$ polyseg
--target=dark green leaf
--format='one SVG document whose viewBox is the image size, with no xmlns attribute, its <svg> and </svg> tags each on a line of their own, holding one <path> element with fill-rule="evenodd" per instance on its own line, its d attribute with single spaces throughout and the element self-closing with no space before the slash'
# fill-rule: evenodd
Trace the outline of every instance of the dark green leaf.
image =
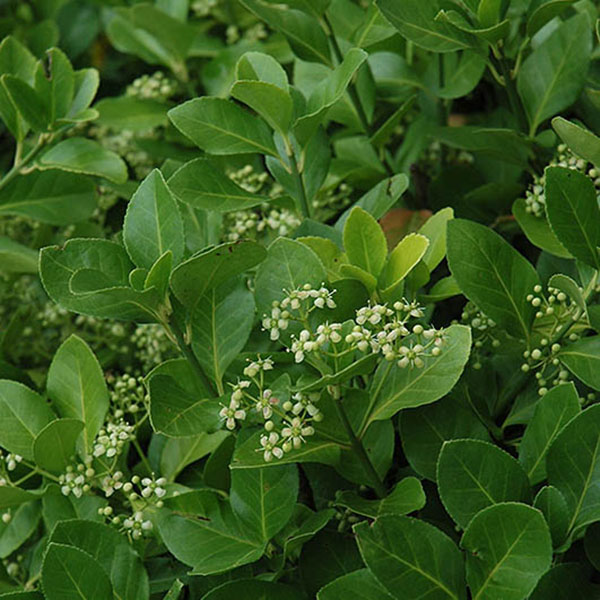
<svg viewBox="0 0 600 600">
<path fill-rule="evenodd" d="M 33 445 L 34 459 L 38 466 L 50 472 L 60 474 L 65 472 L 67 466 L 72 463 L 75 453 L 76 442 L 81 432 L 84 428 L 84 424 L 81 420 L 65 418 L 56 420 L 48 424 L 36 437 Z"/>
</svg>

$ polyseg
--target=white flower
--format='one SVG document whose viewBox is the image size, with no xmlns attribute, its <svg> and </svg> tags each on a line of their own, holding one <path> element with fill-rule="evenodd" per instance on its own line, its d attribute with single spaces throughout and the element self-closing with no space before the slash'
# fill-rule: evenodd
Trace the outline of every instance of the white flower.
<svg viewBox="0 0 600 600">
<path fill-rule="evenodd" d="M 271 432 L 268 436 L 266 435 L 261 436 L 260 442 L 261 446 L 257 451 L 262 451 L 265 462 L 270 462 L 274 456 L 279 459 L 283 457 L 283 451 L 277 444 L 279 440 L 279 435 L 275 432 Z"/>
<path fill-rule="evenodd" d="M 282 435 L 285 441 L 290 441 L 292 444 L 294 449 L 299 449 L 303 442 L 307 441 L 304 438 L 314 434 L 314 428 L 306 424 L 298 417 L 294 417 L 291 421 L 287 423 L 287 426 L 282 429 Z"/>
<path fill-rule="evenodd" d="M 262 394 L 261 398 L 256 402 L 255 408 L 257 412 L 262 413 L 264 419 L 268 419 L 272 416 L 273 412 L 272 405 L 277 403 L 280 401 L 275 397 L 273 397 L 273 393 L 271 389 L 265 389 Z"/>
<path fill-rule="evenodd" d="M 226 425 L 227 429 L 231 430 L 235 429 L 236 425 L 236 420 L 240 421 L 246 419 L 246 414 L 245 410 L 239 408 L 239 403 L 235 400 L 231 399 L 229 406 L 222 405 L 223 407 L 219 413 L 219 416 L 226 421 Z"/>
</svg>

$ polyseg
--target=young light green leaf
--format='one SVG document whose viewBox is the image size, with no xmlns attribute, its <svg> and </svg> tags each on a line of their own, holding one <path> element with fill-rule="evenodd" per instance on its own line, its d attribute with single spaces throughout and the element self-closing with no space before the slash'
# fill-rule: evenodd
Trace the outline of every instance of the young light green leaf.
<svg viewBox="0 0 600 600">
<path fill-rule="evenodd" d="M 564 22 L 524 60 L 517 77 L 517 87 L 530 123 L 530 135 L 534 136 L 539 125 L 545 120 L 571 105 L 577 98 L 584 84 L 591 53 L 591 39 L 589 21 L 586 13 L 579 13 Z"/>
<path fill-rule="evenodd" d="M 261 81 L 266 82 L 277 86 L 287 92 L 289 88 L 287 75 L 285 70 L 277 60 L 271 55 L 259 52 L 246 52 L 238 61 L 236 65 L 236 80 Z"/>
<path fill-rule="evenodd" d="M 575 154 L 593 163 L 596 167 L 600 167 L 600 138 L 588 130 L 576 124 L 561 117 L 557 117 L 552 120 L 553 129 Z M 562 3 L 573 1 L 571 0 L 555 0 Z"/>
<path fill-rule="evenodd" d="M 434 270 L 446 255 L 446 251 L 447 223 L 454 218 L 454 211 L 451 207 L 447 207 L 440 210 L 430 217 L 419 230 L 418 233 L 430 240 L 422 259 L 430 272 Z"/>
<path fill-rule="evenodd" d="M 444 442 L 439 456 L 437 468 L 437 480 L 440 497 L 448 513 L 461 528 L 465 529 L 473 517 L 483 509 L 492 505 L 507 501 L 526 502 L 531 500 L 531 488 L 525 471 L 512 456 L 490 443 L 478 440 L 453 440 Z"/>
<path fill-rule="evenodd" d="M 369 569 L 392 596 L 399 600 L 409 600 L 423 596 L 437 600 L 463 600 L 467 597 L 464 579 L 464 559 L 452 540 L 438 529 L 424 521 L 402 516 L 382 516 L 370 525 L 365 521 L 353 527 L 363 560 Z"/>
<path fill-rule="evenodd" d="M 583 382 L 592 388 L 600 391 L 600 336 L 587 337 L 568 345 L 559 353 L 558 357 L 565 366 L 578 378 Z"/>
<path fill-rule="evenodd" d="M 465 295 L 498 324 L 506 328 L 509 333 L 518 338 L 528 340 L 535 310 L 525 298 L 540 281 L 537 274 L 529 262 L 497 234 L 486 227 L 466 220 L 454 219 L 448 223 L 448 259 L 450 270 Z"/>
<path fill-rule="evenodd" d="M 600 268 L 600 260 L 598 254 L 598 247 L 600 243 L 600 231 L 593 225 L 600 220 L 600 213 L 594 184 L 585 174 L 563 167 L 548 167 L 545 172 L 545 187 L 546 209 L 551 228 L 562 245 L 575 257 L 596 268 Z"/>
<path fill-rule="evenodd" d="M 265 248 L 256 242 L 248 241 L 221 244 L 212 249 L 198 253 L 179 265 L 172 272 L 170 282 L 173 292 L 180 302 L 189 308 L 193 308 L 199 300 L 207 291 L 261 263 L 267 255 Z"/>
<path fill-rule="evenodd" d="M 426 498 L 422 485 L 416 477 L 405 477 L 398 482 L 388 496 L 380 500 L 369 500 L 361 497 L 351 491 L 341 491 L 336 494 L 335 504 L 349 509 L 354 513 L 372 518 L 377 518 L 383 515 L 405 515 L 425 507 Z"/>
<path fill-rule="evenodd" d="M 337 600 L 351 597 L 356 600 L 392 600 L 394 597 L 385 589 L 368 569 L 361 569 L 339 577 L 326 585 L 317 593 L 317 600 Z"/>
<path fill-rule="evenodd" d="M 83 452 L 87 453 L 91 451 L 94 438 L 102 426 L 109 406 L 108 392 L 101 367 L 97 359 L 87 344 L 79 337 L 72 335 L 58 349 L 53 359 L 48 372 L 47 387 L 48 394 L 57 410 L 62 417 L 81 420 L 85 425 L 83 440 Z"/>
<path fill-rule="evenodd" d="M 183 202 L 197 208 L 225 213 L 232 211 L 246 210 L 259 204 L 269 202 L 270 198 L 250 192 L 239 186 L 212 162 L 203 157 L 188 162 L 176 171 L 168 180 L 169 189 Z"/>
<path fill-rule="evenodd" d="M 234 103 L 225 99 L 212 97 L 203 97 L 188 101 L 170 110 L 168 115 L 175 127 L 202 149 L 211 154 L 224 155 L 244 153 L 259 153 L 277 157 L 277 152 L 268 126 L 261 120 Z"/>
<path fill-rule="evenodd" d="M 100 564 L 87 553 L 72 546 L 62 544 L 50 543 L 44 556 L 41 574 L 43 588 L 45 597 L 49 600 L 105 600 L 113 597 L 113 589 L 107 574 Z"/>
<path fill-rule="evenodd" d="M 470 523 L 461 540 L 461 547 L 467 551 L 467 580 L 474 600 L 524 600 L 532 592 L 541 576 L 550 568 L 552 557 L 552 543 L 547 524 L 539 511 L 524 504 L 514 503 L 501 503 L 488 507 L 477 514 Z"/>
<path fill-rule="evenodd" d="M 177 578 L 173 583 L 169 589 L 167 593 L 163 598 L 163 600 L 178 600 L 183 589 L 185 585 Z"/>
<path fill-rule="evenodd" d="M 177 203 L 170 191 L 159 169 L 154 169 L 142 182 L 129 202 L 123 225 L 123 240 L 128 253 L 135 264 L 139 267 L 150 269 L 155 262 L 167 251 L 171 251 L 175 264 L 179 263 L 184 253 L 184 236 L 183 223 Z"/>
<path fill-rule="evenodd" d="M 390 293 L 406 278 L 425 255 L 430 243 L 427 237 L 418 233 L 411 233 L 402 239 L 396 246 L 387 259 L 384 269 L 380 277 L 380 287 L 384 288 L 384 293 Z M 445 222 L 442 227 L 445 229 Z"/>
<path fill-rule="evenodd" d="M 401 410 L 435 402 L 449 392 L 457 382 L 469 357 L 471 342 L 470 328 L 459 325 L 451 325 L 445 332 L 445 340 L 440 355 L 422 358 L 425 364 L 422 368 L 402 368 L 397 366 L 395 362 L 387 362 L 381 363 L 374 375 L 371 387 L 371 395 L 368 422 L 387 419 Z"/>
<path fill-rule="evenodd" d="M 552 388 L 537 404 L 532 418 L 526 429 L 519 447 L 519 461 L 526 471 L 532 485 L 539 483 L 546 478 L 546 454 L 552 443 L 565 425 L 580 412 L 579 399 L 574 385 L 570 383 Z"/>
<path fill-rule="evenodd" d="M 53 421 L 46 426 L 36 437 L 33 444 L 34 459 L 38 466 L 52 473 L 60 474 L 65 472 L 67 466 L 73 462 L 77 440 L 84 427 L 83 421 L 75 419 L 66 418 Z"/>
<path fill-rule="evenodd" d="M 231 473 L 231 487 L 230 494 L 231 508 L 246 532 L 254 538 L 266 542 L 275 536 L 290 520 L 297 500 L 298 492 L 298 471 L 295 465 L 279 465 L 273 468 L 243 469 L 234 469 Z"/>
<path fill-rule="evenodd" d="M 56 417 L 45 401 L 37 394 L 24 385 L 14 381 L 0 380 L 0 422 L 4 425 L 0 429 L 0 445 L 11 453 L 18 454 L 29 460 L 33 460 L 33 444 L 37 435 Z"/>
<path fill-rule="evenodd" d="M 369 213 L 359 207 L 354 207 L 345 223 L 343 235 L 345 252 L 351 264 L 362 269 L 377 278 L 382 270 L 387 257 L 387 244 L 384 233 L 379 224 Z"/>
<path fill-rule="evenodd" d="M 15 215 L 22 216 L 53 225 L 64 225 L 78 222 L 86 219 L 91 216 L 96 207 L 95 188 L 94 182 L 84 176 L 57 170 L 35 171 L 26 175 L 20 175 L 2 189 L 0 193 L 0 215 Z"/>
<path fill-rule="evenodd" d="M 600 476 L 598 466 L 600 462 L 600 405 L 593 405 L 571 420 L 556 437 L 551 445 L 547 455 L 546 464 L 549 484 L 555 487 L 563 494 L 569 509 L 569 517 L 568 531 L 574 534 L 589 524 L 600 519 Z"/>
<path fill-rule="evenodd" d="M 40 168 L 49 169 L 59 169 L 71 172 L 96 176 L 105 178 L 116 183 L 125 183 L 127 179 L 127 167 L 123 160 L 115 153 L 104 148 L 96 142 L 85 138 L 73 137 L 62 141 L 45 152 L 39 160 Z"/>
</svg>

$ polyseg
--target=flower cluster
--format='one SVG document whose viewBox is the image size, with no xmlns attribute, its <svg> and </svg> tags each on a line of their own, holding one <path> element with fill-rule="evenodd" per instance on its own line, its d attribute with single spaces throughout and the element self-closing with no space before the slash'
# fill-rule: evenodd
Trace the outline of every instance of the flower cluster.
<svg viewBox="0 0 600 600">
<path fill-rule="evenodd" d="M 126 89 L 126 95 L 132 97 L 143 99 L 150 99 L 164 102 L 178 92 L 178 86 L 176 81 L 167 77 L 162 71 L 157 71 L 151 75 L 145 74 L 133 81 Z"/>
<path fill-rule="evenodd" d="M 68 496 L 71 494 L 77 498 L 79 498 L 85 493 L 89 492 L 91 488 L 93 479 L 96 474 L 95 470 L 92 466 L 92 457 L 87 457 L 84 463 L 80 463 L 75 466 L 68 466 L 65 473 L 61 474 L 59 478 L 59 483 L 62 494 Z"/>
<path fill-rule="evenodd" d="M 593 164 L 577 156 L 564 144 L 560 144 L 557 148 L 557 153 L 548 166 L 557 166 L 567 168 L 578 171 L 585 174 L 593 180 L 597 192 L 600 192 L 600 171 L 595 168 Z M 527 212 L 537 217 L 544 217 L 546 208 L 544 187 L 545 185 L 545 179 L 544 175 L 539 176 L 535 175 L 532 182 L 526 192 L 525 200 Z"/>
<path fill-rule="evenodd" d="M 146 373 L 159 364 L 170 358 L 176 356 L 175 349 L 161 325 L 153 324 L 144 324 L 137 326 L 130 338 L 130 342 L 134 348 L 136 361 L 140 364 L 142 372 Z"/>
<path fill-rule="evenodd" d="M 140 376 L 135 377 L 126 373 L 119 376 L 107 375 L 107 382 L 110 388 L 110 399 L 112 406 L 113 414 L 115 419 L 121 419 L 127 414 L 135 415 L 144 410 L 148 397 L 144 384 L 144 379 Z"/>
<path fill-rule="evenodd" d="M 0 448 L 0 460 L 4 461 L 4 466 L 7 471 L 13 471 L 17 468 L 18 464 L 22 462 L 23 459 L 22 456 L 14 453 L 10 453 L 4 454 Z"/>
<path fill-rule="evenodd" d="M 108 422 L 104 428 L 100 430 L 93 446 L 93 457 L 101 457 L 114 458 L 122 453 L 126 443 L 133 440 L 135 427 L 122 420 L 115 422 Z"/>
<path fill-rule="evenodd" d="M 481 361 L 483 356 L 483 351 L 491 346 L 493 348 L 497 348 L 502 344 L 498 336 L 498 329 L 496 323 L 489 317 L 482 312 L 473 303 L 468 302 L 465 306 L 461 315 L 461 322 L 471 328 L 473 343 L 473 348 L 470 359 L 472 363 L 473 368 L 477 370 L 481 369 L 482 365 Z"/>
</svg>

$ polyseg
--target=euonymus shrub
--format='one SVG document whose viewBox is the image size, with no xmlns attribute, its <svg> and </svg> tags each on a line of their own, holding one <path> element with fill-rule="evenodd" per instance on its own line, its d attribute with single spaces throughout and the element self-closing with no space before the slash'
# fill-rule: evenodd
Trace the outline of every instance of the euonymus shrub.
<svg viewBox="0 0 600 600">
<path fill-rule="evenodd" d="M 600 440 L 600 312 L 598 275 L 600 158 L 595 2 L 530 0 L 401 1 L 291 0 L 285 5 L 261 0 L 134 3 L 34 2 L 8 4 L 0 50 L 1 171 L 0 188 L 0 559 L 0 597 L 63 600 L 228 599 L 241 595 L 251 600 L 417 599 L 538 600 L 597 597 Z"/>
</svg>

